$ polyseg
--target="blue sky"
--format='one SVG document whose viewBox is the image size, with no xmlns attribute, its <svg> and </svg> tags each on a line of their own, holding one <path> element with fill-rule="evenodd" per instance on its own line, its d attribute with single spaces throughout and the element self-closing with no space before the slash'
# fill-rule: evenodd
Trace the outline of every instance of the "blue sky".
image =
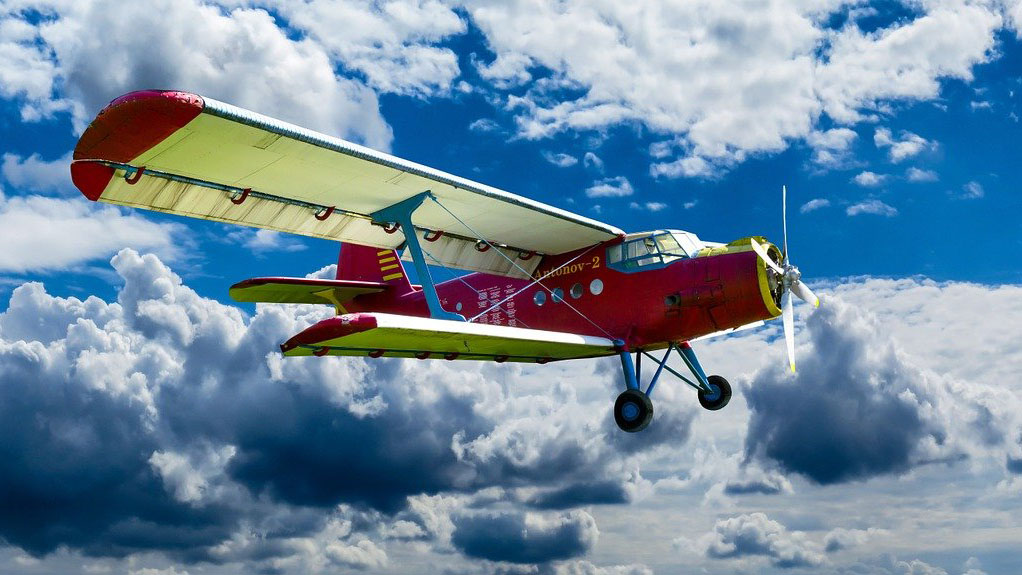
<svg viewBox="0 0 1022 575">
<path fill-rule="evenodd" d="M 142 2 L 127 8 L 105 1 L 53 2 L 0 5 L 0 240 L 0 422 L 7 454 L 0 466 L 0 571 L 29 574 L 105 570 L 139 573 L 333 572 L 670 574 L 683 565 L 711 572 L 1016 573 L 1022 499 L 1022 356 L 1012 343 L 1022 338 L 1022 200 L 1016 143 L 1022 133 L 1022 4 L 1013 1 L 839 2 L 728 6 L 717 3 L 500 3 L 397 0 L 393 2 Z M 758 234 L 780 241 L 780 186 L 789 187 L 789 240 L 794 260 L 825 302 L 821 312 L 798 311 L 800 375 L 786 377 L 778 326 L 697 346 L 704 364 L 736 385 L 735 401 L 721 413 L 703 414 L 683 385 L 658 388 L 656 421 L 644 435 L 622 437 L 608 415 L 621 381 L 614 362 L 589 361 L 544 368 L 356 360 L 282 361 L 275 345 L 330 311 L 310 306 L 231 306 L 226 287 L 253 275 L 305 276 L 336 262 L 336 244 L 90 204 L 70 185 L 67 160 L 79 134 L 108 100 L 145 87 L 192 91 L 348 139 L 634 231 L 679 227 L 716 242 Z"/>
</svg>

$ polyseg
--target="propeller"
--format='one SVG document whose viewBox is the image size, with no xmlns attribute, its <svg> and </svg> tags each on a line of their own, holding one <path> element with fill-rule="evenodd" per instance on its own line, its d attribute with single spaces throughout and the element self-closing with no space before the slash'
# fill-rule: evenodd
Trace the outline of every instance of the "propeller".
<svg viewBox="0 0 1022 575">
<path fill-rule="evenodd" d="M 774 271 L 780 279 L 781 293 L 782 319 L 789 363 L 791 370 L 795 373 L 794 350 L 794 334 L 792 300 L 792 293 L 803 301 L 811 304 L 815 307 L 819 307 L 820 301 L 810 288 L 801 282 L 801 274 L 797 267 L 791 264 L 787 244 L 786 205 L 786 186 L 782 186 L 782 207 L 783 249 L 782 260 L 779 265 L 770 258 L 766 249 L 753 238 L 751 242 L 752 248 L 768 267 Z"/>
</svg>

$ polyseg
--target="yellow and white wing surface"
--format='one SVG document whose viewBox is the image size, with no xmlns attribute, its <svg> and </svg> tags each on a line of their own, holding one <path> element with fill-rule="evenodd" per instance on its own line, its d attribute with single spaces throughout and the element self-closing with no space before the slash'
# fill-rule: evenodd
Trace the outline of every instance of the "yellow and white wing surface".
<svg viewBox="0 0 1022 575">
<path fill-rule="evenodd" d="M 533 271 L 540 259 L 531 255 L 564 253 L 623 235 L 622 230 L 588 218 L 208 98 L 182 92 L 148 91 L 131 93 L 115 100 L 92 122 L 75 149 L 72 170 L 73 181 L 89 199 L 188 216 L 394 250 L 404 243 L 404 236 L 372 223 L 370 214 L 428 190 L 438 202 L 426 201 L 414 213 L 413 220 L 420 233 L 443 236 L 425 245 L 433 264 L 522 278 Z M 493 250 L 476 250 L 477 234 L 501 249 L 518 267 Z"/>
<path fill-rule="evenodd" d="M 280 346 L 285 356 L 329 355 L 461 360 L 485 360 L 544 363 L 558 360 L 605 356 L 618 353 L 611 339 L 569 333 L 470 323 L 378 313 L 352 313 L 326 319 L 299 333 Z"/>
</svg>

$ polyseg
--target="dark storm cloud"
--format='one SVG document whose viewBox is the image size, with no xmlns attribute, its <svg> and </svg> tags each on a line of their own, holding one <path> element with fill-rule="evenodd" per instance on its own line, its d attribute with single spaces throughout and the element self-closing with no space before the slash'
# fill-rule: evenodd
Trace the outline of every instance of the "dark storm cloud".
<svg viewBox="0 0 1022 575">
<path fill-rule="evenodd" d="M 630 497 L 625 485 L 621 482 L 608 480 L 572 484 L 556 489 L 540 493 L 527 500 L 529 506 L 539 509 L 565 509 L 590 504 L 618 504 L 630 502 Z"/>
<path fill-rule="evenodd" d="M 782 524 L 769 519 L 764 513 L 752 513 L 718 521 L 707 539 L 705 553 L 707 557 L 718 559 L 740 558 L 750 556 L 763 556 L 768 558 L 773 566 L 781 568 L 811 567 L 820 565 L 823 561 L 822 555 L 798 532 L 789 532 Z"/>
<path fill-rule="evenodd" d="M 1016 474 L 1022 474 L 1022 458 L 1015 458 L 1009 455 L 1006 459 L 1006 467 L 1009 472 Z"/>
<path fill-rule="evenodd" d="M 0 539 L 38 556 L 61 546 L 98 556 L 121 556 L 138 551 L 164 551 L 183 561 L 245 562 L 255 569 L 268 568 L 271 560 L 333 545 L 315 538 L 332 528 L 339 504 L 364 509 L 367 520 L 354 513 L 347 521 L 351 544 L 318 551 L 327 560 L 352 565 L 383 564 L 386 550 L 351 533 L 374 534 L 384 540 L 444 538 L 442 520 L 408 521 L 409 496 L 474 492 L 489 488 L 528 488 L 540 492 L 533 505 L 562 510 L 578 504 L 627 502 L 628 477 L 617 478 L 623 457 L 668 442 L 684 442 L 693 414 L 664 410 L 645 443 L 621 439 L 610 417 L 611 397 L 604 413 L 590 415 L 575 402 L 543 395 L 550 411 L 535 415 L 535 400 L 508 395 L 482 371 L 425 362 L 339 360 L 335 358 L 283 359 L 274 351 L 279 342 L 330 312 L 329 308 L 260 306 L 250 319 L 234 308 L 197 296 L 156 258 L 125 250 L 111 261 L 124 283 L 116 302 L 54 298 L 37 283 L 16 288 L 0 327 Z M 597 530 L 591 516 L 568 513 L 551 522 L 538 520 L 514 562 L 576 556 L 588 550 Z M 459 548 L 487 556 L 485 534 L 472 535 L 468 517 L 460 522 Z M 494 528 L 527 520 L 520 514 L 492 520 Z M 431 512 L 444 517 L 457 506 Z"/>
<path fill-rule="evenodd" d="M 857 310 L 833 298 L 809 317 L 803 337 L 808 337 L 812 347 L 801 349 L 798 374 L 794 377 L 775 369 L 762 370 L 754 379 L 747 394 L 752 413 L 745 447 L 748 458 L 762 458 L 779 464 L 784 470 L 798 473 L 818 483 L 828 484 L 905 471 L 924 458 L 918 455 L 924 443 L 942 447 L 947 438 L 946 423 L 931 413 L 941 400 L 923 371 L 905 362 L 874 323 Z"/>
<path fill-rule="evenodd" d="M 550 517 L 517 513 L 466 515 L 454 517 L 453 545 L 467 556 L 490 560 L 517 563 L 545 563 L 550 561 L 574 558 L 584 554 L 595 544 L 598 534 L 595 521 L 587 512 L 574 511 Z"/>
</svg>

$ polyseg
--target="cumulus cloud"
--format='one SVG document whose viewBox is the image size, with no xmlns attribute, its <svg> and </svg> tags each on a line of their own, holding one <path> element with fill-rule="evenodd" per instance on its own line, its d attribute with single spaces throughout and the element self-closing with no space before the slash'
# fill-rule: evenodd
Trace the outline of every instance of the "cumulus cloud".
<svg viewBox="0 0 1022 575">
<path fill-rule="evenodd" d="M 791 378 L 778 369 L 765 369 L 755 376 L 747 395 L 752 414 L 745 446 L 747 458 L 777 465 L 823 485 L 865 479 L 880 475 L 902 473 L 918 465 L 937 460 L 953 460 L 964 455 L 962 447 L 950 439 L 949 422 L 954 418 L 968 419 L 967 415 L 953 411 L 966 402 L 956 399 L 950 385 L 938 375 L 911 363 L 879 329 L 876 319 L 833 297 L 806 321 L 809 346 L 800 348 L 799 372 Z"/>
<path fill-rule="evenodd" d="M 173 259 L 179 255 L 179 247 L 186 242 L 181 224 L 157 224 L 136 213 L 125 213 L 118 207 L 93 205 L 81 198 L 66 199 L 34 195 L 5 198 L 0 191 L 0 240 L 6 248 L 0 253 L 0 271 L 13 272 L 41 271 L 65 268 L 110 255 L 126 245 L 141 249 L 155 250 L 168 259 Z"/>
<path fill-rule="evenodd" d="M 856 132 L 848 128 L 834 128 L 829 130 L 811 132 L 806 139 L 813 151 L 811 162 L 820 167 L 830 169 L 839 169 L 847 166 L 852 163 L 851 148 L 858 136 Z"/>
<path fill-rule="evenodd" d="M 814 567 L 822 565 L 825 560 L 817 545 L 807 539 L 803 533 L 790 531 L 782 524 L 768 518 L 764 513 L 752 513 L 721 520 L 716 523 L 714 530 L 701 539 L 707 557 L 718 559 L 727 559 L 760 556 L 768 558 L 773 566 L 781 568 Z"/>
<path fill-rule="evenodd" d="M 363 74 L 369 85 L 379 91 L 418 96 L 429 96 L 448 92 L 454 79 L 460 74 L 457 56 L 450 48 L 436 46 L 448 38 L 465 33 L 466 25 L 451 6 L 435 0 L 404 0 L 381 3 L 362 1 L 340 3 L 316 0 L 309 2 L 281 2 L 270 0 L 265 5 L 279 10 L 290 26 L 301 30 L 326 50 L 330 57 L 348 69 Z"/>
<path fill-rule="evenodd" d="M 877 148 L 887 148 L 890 160 L 895 163 L 901 162 L 906 159 L 917 155 L 925 150 L 933 148 L 934 143 L 927 140 L 916 134 L 905 131 L 901 133 L 900 139 L 895 139 L 889 129 L 885 128 L 877 128 L 874 135 L 874 142 Z"/>
<path fill-rule="evenodd" d="M 973 67 L 992 58 L 996 35 L 1005 23 L 999 6 L 951 3 L 925 4 L 910 18 L 899 19 L 880 29 L 858 24 L 865 12 L 838 2 L 810 5 L 793 3 L 730 7 L 714 3 L 662 3 L 640 6 L 571 2 L 537 8 L 530 2 L 470 2 L 466 11 L 488 40 L 502 77 L 527 76 L 536 70 L 548 73 L 549 81 L 508 97 L 522 137 L 541 138 L 564 131 L 598 130 L 625 122 L 639 122 L 655 132 L 678 136 L 678 159 L 653 163 L 652 172 L 669 177 L 708 177 L 745 160 L 750 154 L 783 150 L 794 140 L 809 141 L 817 165 L 834 168 L 848 163 L 847 151 L 854 135 L 848 126 L 875 117 L 887 102 L 925 100 L 938 96 L 942 78 L 971 80 Z M 839 126 L 822 131 L 818 126 L 824 116 Z M 654 158 L 664 159 L 664 148 L 656 148 Z M 910 156 L 902 146 L 897 152 L 899 158 Z M 839 28 L 828 27 L 836 19 L 845 23 Z"/>
<path fill-rule="evenodd" d="M 555 153 L 548 151 L 544 151 L 543 156 L 548 162 L 558 167 L 564 168 L 576 165 L 579 162 L 577 158 L 568 154 L 562 153 Z"/>
<path fill-rule="evenodd" d="M 845 213 L 849 216 L 855 216 L 864 214 L 877 215 L 887 217 L 892 217 L 898 215 L 898 210 L 878 199 L 870 199 L 848 206 Z"/>
<path fill-rule="evenodd" d="M 0 46 L 17 54 L 15 62 L 5 61 L 0 76 L 10 80 L 3 95 L 23 102 L 22 116 L 27 119 L 41 119 L 69 110 L 78 132 L 111 99 L 140 87 L 168 87 L 196 92 L 331 134 L 387 150 L 393 135 L 380 114 L 376 93 L 363 83 L 336 75 L 330 49 L 312 39 L 292 40 L 267 11 L 255 8 L 223 8 L 191 1 L 160 0 L 155 3 L 125 5 L 118 2 L 54 3 L 44 9 L 45 18 L 33 18 L 33 10 L 13 8 L 2 11 Z M 419 12 L 396 15 L 411 23 Z"/>
<path fill-rule="evenodd" d="M 601 197 L 619 197 L 632 195 L 634 191 L 631 184 L 628 179 L 622 176 L 617 176 L 598 180 L 585 190 L 585 194 L 590 198 Z"/>
<path fill-rule="evenodd" d="M 258 229 L 240 228 L 227 233 L 227 238 L 258 254 L 269 252 L 293 252 L 306 250 L 307 246 L 298 237 L 267 229 Z"/>
<path fill-rule="evenodd" d="M 938 180 L 939 176 L 935 171 L 922 169 L 914 167 L 910 167 L 906 172 L 906 178 L 911 182 L 921 183 L 924 182 L 933 182 Z"/>
<path fill-rule="evenodd" d="M 800 207 L 800 213 L 807 213 L 823 208 L 830 206 L 830 200 L 823 198 L 816 198 L 807 202 Z"/>
<path fill-rule="evenodd" d="M 669 208 L 668 204 L 661 202 L 646 202 L 642 203 L 636 202 L 631 202 L 629 205 L 630 209 L 639 210 L 644 210 L 652 212 L 657 212 Z M 686 203 L 685 208 L 689 207 Z"/>
<path fill-rule="evenodd" d="M 855 176 L 853 180 L 857 185 L 865 187 L 876 187 L 883 183 L 887 177 L 886 175 L 878 174 L 871 171 L 863 171 Z"/>
<path fill-rule="evenodd" d="M 593 517 L 573 507 L 628 502 L 648 486 L 627 462 L 659 447 L 686 441 L 694 414 L 665 405 L 643 438 L 623 437 L 612 421 L 610 389 L 582 402 L 573 385 L 515 371 L 520 384 L 510 393 L 489 366 L 330 358 L 283 359 L 275 349 L 281 341 L 331 312 L 329 306 L 258 305 L 254 316 L 197 295 L 154 256 L 123 249 L 111 262 L 123 285 L 115 301 L 53 297 L 36 282 L 17 287 L 0 319 L 0 416 L 7 456 L 0 461 L 0 538 L 38 557 L 59 548 L 109 558 L 157 551 L 182 564 L 206 561 L 293 572 L 320 571 L 332 566 L 375 569 L 389 564 L 388 544 L 405 541 L 424 541 L 461 550 L 468 556 L 523 563 L 578 557 L 591 550 L 598 532 Z M 492 512 L 472 494 L 519 489 L 534 495 L 519 504 L 564 512 Z M 495 532 L 527 526 L 517 551 L 499 551 Z M 332 265 L 313 275 L 330 274 Z"/>
<path fill-rule="evenodd" d="M 591 515 L 584 511 L 573 511 L 550 516 L 534 513 L 517 513 L 470 515 L 459 516 L 454 519 L 455 530 L 452 536 L 452 544 L 468 556 L 495 561 L 518 563 L 544 563 L 577 557 L 587 552 L 597 541 L 599 534 L 595 521 Z"/>
<path fill-rule="evenodd" d="M 70 179 L 71 152 L 54 160 L 45 160 L 35 153 L 26 158 L 15 154 L 7 153 L 3 154 L 1 171 L 5 180 L 14 188 L 22 191 L 44 193 L 69 193 L 75 191 Z"/>
<path fill-rule="evenodd" d="M 978 199 L 984 197 L 985 193 L 983 186 L 978 182 L 974 181 L 970 181 L 963 186 L 962 191 L 962 197 L 966 199 Z"/>
</svg>

